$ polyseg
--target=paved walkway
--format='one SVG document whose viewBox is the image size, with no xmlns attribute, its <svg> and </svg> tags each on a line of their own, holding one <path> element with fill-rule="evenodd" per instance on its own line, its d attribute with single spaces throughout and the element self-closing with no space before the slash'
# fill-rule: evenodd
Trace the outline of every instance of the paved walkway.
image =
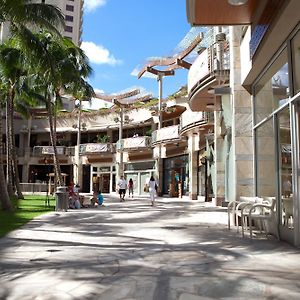
<svg viewBox="0 0 300 300">
<path fill-rule="evenodd" d="M 34 220 L 19 230 L 0 240 L 0 299 L 40 300 L 89 299 L 105 300 L 126 299 L 158 300 L 243 299 L 300 299 L 300 250 L 270 238 L 244 239 L 233 230 L 228 231 L 226 227 L 226 211 L 221 208 L 209 207 L 202 202 L 176 199 L 160 199 L 155 207 L 151 207 L 148 199 L 131 199 L 123 203 L 112 198 L 106 199 L 105 207 L 49 213 Z"/>
</svg>

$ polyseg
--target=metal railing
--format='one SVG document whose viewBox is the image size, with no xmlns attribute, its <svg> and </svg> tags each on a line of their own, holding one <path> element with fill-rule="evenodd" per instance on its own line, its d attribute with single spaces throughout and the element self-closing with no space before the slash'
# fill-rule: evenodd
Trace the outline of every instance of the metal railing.
<svg viewBox="0 0 300 300">
<path fill-rule="evenodd" d="M 201 127 L 201 125 L 213 124 L 214 122 L 214 112 L 197 112 L 185 111 L 180 117 L 180 130 L 181 132 L 196 127 Z"/>
</svg>

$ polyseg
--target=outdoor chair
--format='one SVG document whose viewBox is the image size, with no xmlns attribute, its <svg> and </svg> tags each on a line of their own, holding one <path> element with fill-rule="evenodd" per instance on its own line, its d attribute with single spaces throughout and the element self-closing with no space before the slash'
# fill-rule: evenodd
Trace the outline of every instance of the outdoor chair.
<svg viewBox="0 0 300 300">
<path fill-rule="evenodd" d="M 240 199 L 241 203 L 236 207 L 236 212 L 235 212 L 237 228 L 237 232 L 239 232 L 239 217 L 242 230 L 242 235 L 244 238 L 244 232 L 246 227 L 247 229 L 249 222 L 249 211 L 252 206 L 257 203 L 262 203 L 263 199 L 258 197 L 247 197 L 241 196 Z"/>
<path fill-rule="evenodd" d="M 241 210 L 246 204 L 255 202 L 256 197 L 246 197 L 242 196 L 237 200 L 229 201 L 227 209 L 228 219 L 228 229 L 230 229 L 231 223 L 231 219 L 232 219 L 236 222 L 237 230 L 238 232 L 238 218 L 241 217 Z"/>
<path fill-rule="evenodd" d="M 290 220 L 292 226 L 293 218 L 293 198 L 291 197 L 287 197 L 289 198 L 282 198 L 282 203 L 284 215 L 283 213 L 283 219 L 284 223 L 283 224 L 288 227 L 289 225 Z"/>
<path fill-rule="evenodd" d="M 265 197 L 263 203 L 256 203 L 251 206 L 248 213 L 249 217 L 249 221 L 250 237 L 251 239 L 253 236 L 253 227 L 252 223 L 253 221 L 257 221 L 259 222 L 260 230 L 262 227 L 267 236 L 268 232 L 266 222 L 270 222 L 273 226 L 275 231 L 276 236 L 279 240 L 279 234 L 277 224 L 276 212 L 275 208 L 276 204 L 276 198 L 274 197 Z"/>
</svg>

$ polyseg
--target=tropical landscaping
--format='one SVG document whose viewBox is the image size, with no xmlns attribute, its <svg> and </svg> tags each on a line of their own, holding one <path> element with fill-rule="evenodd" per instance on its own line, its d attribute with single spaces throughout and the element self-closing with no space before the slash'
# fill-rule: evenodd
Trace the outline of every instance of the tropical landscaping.
<svg viewBox="0 0 300 300">
<path fill-rule="evenodd" d="M 64 18 L 59 9 L 52 5 L 20 0 L 0 0 L 0 17 L 1 27 L 8 23 L 10 35 L 5 41 L 1 37 L 0 54 L 0 114 L 6 117 L 6 126 L 5 133 L 0 126 L 0 135 L 6 137 L 0 140 L 0 187 L 1 191 L 0 204 L 1 210 L 9 212 L 6 216 L 2 213 L 1 220 L 10 219 L 14 226 L 21 224 L 37 214 L 45 211 L 27 200 L 21 193 L 16 154 L 14 127 L 13 119 L 16 114 L 25 118 L 29 117 L 32 108 L 42 108 L 46 110 L 49 123 L 51 145 L 55 154 L 53 155 L 54 167 L 58 186 L 63 182 L 59 163 L 57 157 L 56 119 L 58 111 L 62 108 L 62 94 L 68 94 L 75 100 L 83 100 L 90 99 L 94 94 L 93 88 L 87 83 L 86 78 L 93 72 L 83 51 L 70 40 L 61 36 L 59 30 L 64 24 Z M 18 213 L 22 206 L 27 215 Z M 18 200 L 24 199 L 16 206 L 15 194 Z M 6 162 L 2 158 L 2 154 L 6 154 Z M 33 213 L 29 213 L 31 207 Z"/>
<path fill-rule="evenodd" d="M 45 196 L 37 195 L 25 195 L 23 199 L 17 199 L 17 197 L 12 197 L 11 202 L 14 208 L 13 211 L 6 211 L 0 210 L 0 238 L 4 236 L 11 231 L 20 227 L 36 217 L 43 214 L 54 210 L 54 198 L 52 197 L 49 198 L 49 206 L 47 202 Z"/>
</svg>

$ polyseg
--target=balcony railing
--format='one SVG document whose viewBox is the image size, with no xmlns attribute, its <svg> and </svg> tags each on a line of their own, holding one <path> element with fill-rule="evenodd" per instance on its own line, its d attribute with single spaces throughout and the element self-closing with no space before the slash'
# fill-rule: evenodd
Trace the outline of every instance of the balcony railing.
<svg viewBox="0 0 300 300">
<path fill-rule="evenodd" d="M 108 153 L 112 153 L 114 150 L 113 144 L 109 143 L 89 143 L 85 144 L 81 144 L 79 148 L 79 153 L 80 155 L 93 154 L 97 154 L 102 153 L 100 154 Z"/>
<path fill-rule="evenodd" d="M 53 146 L 35 146 L 33 149 L 33 156 L 53 155 L 54 153 L 54 151 Z M 60 155 L 65 155 L 66 147 L 64 146 L 58 146 L 56 147 L 57 151 L 57 154 Z"/>
<path fill-rule="evenodd" d="M 151 147 L 151 137 L 147 136 L 140 136 L 142 137 L 136 136 L 138 137 L 134 137 L 123 139 L 122 140 L 117 142 L 116 147 L 117 150 L 131 150 L 142 149 L 146 148 Z"/>
<path fill-rule="evenodd" d="M 152 144 L 170 141 L 171 140 L 175 140 L 180 139 L 179 130 L 180 126 L 178 125 L 172 125 L 174 126 L 170 126 L 162 128 L 153 132 L 152 135 Z"/>
<path fill-rule="evenodd" d="M 229 78 L 230 61 L 229 56 L 229 48 L 227 43 L 225 43 L 226 48 L 220 48 L 220 43 L 215 43 L 209 47 L 202 52 L 197 58 L 191 67 L 188 74 L 188 93 L 193 92 L 191 91 L 200 85 L 206 85 L 207 81 L 212 77 L 223 78 Z"/>
<path fill-rule="evenodd" d="M 213 124 L 214 120 L 214 112 L 199 112 L 185 111 L 180 117 L 180 128 L 181 132 L 184 131 L 188 130 L 192 128 L 202 126 L 200 125 L 205 125 L 209 123 Z"/>
</svg>

